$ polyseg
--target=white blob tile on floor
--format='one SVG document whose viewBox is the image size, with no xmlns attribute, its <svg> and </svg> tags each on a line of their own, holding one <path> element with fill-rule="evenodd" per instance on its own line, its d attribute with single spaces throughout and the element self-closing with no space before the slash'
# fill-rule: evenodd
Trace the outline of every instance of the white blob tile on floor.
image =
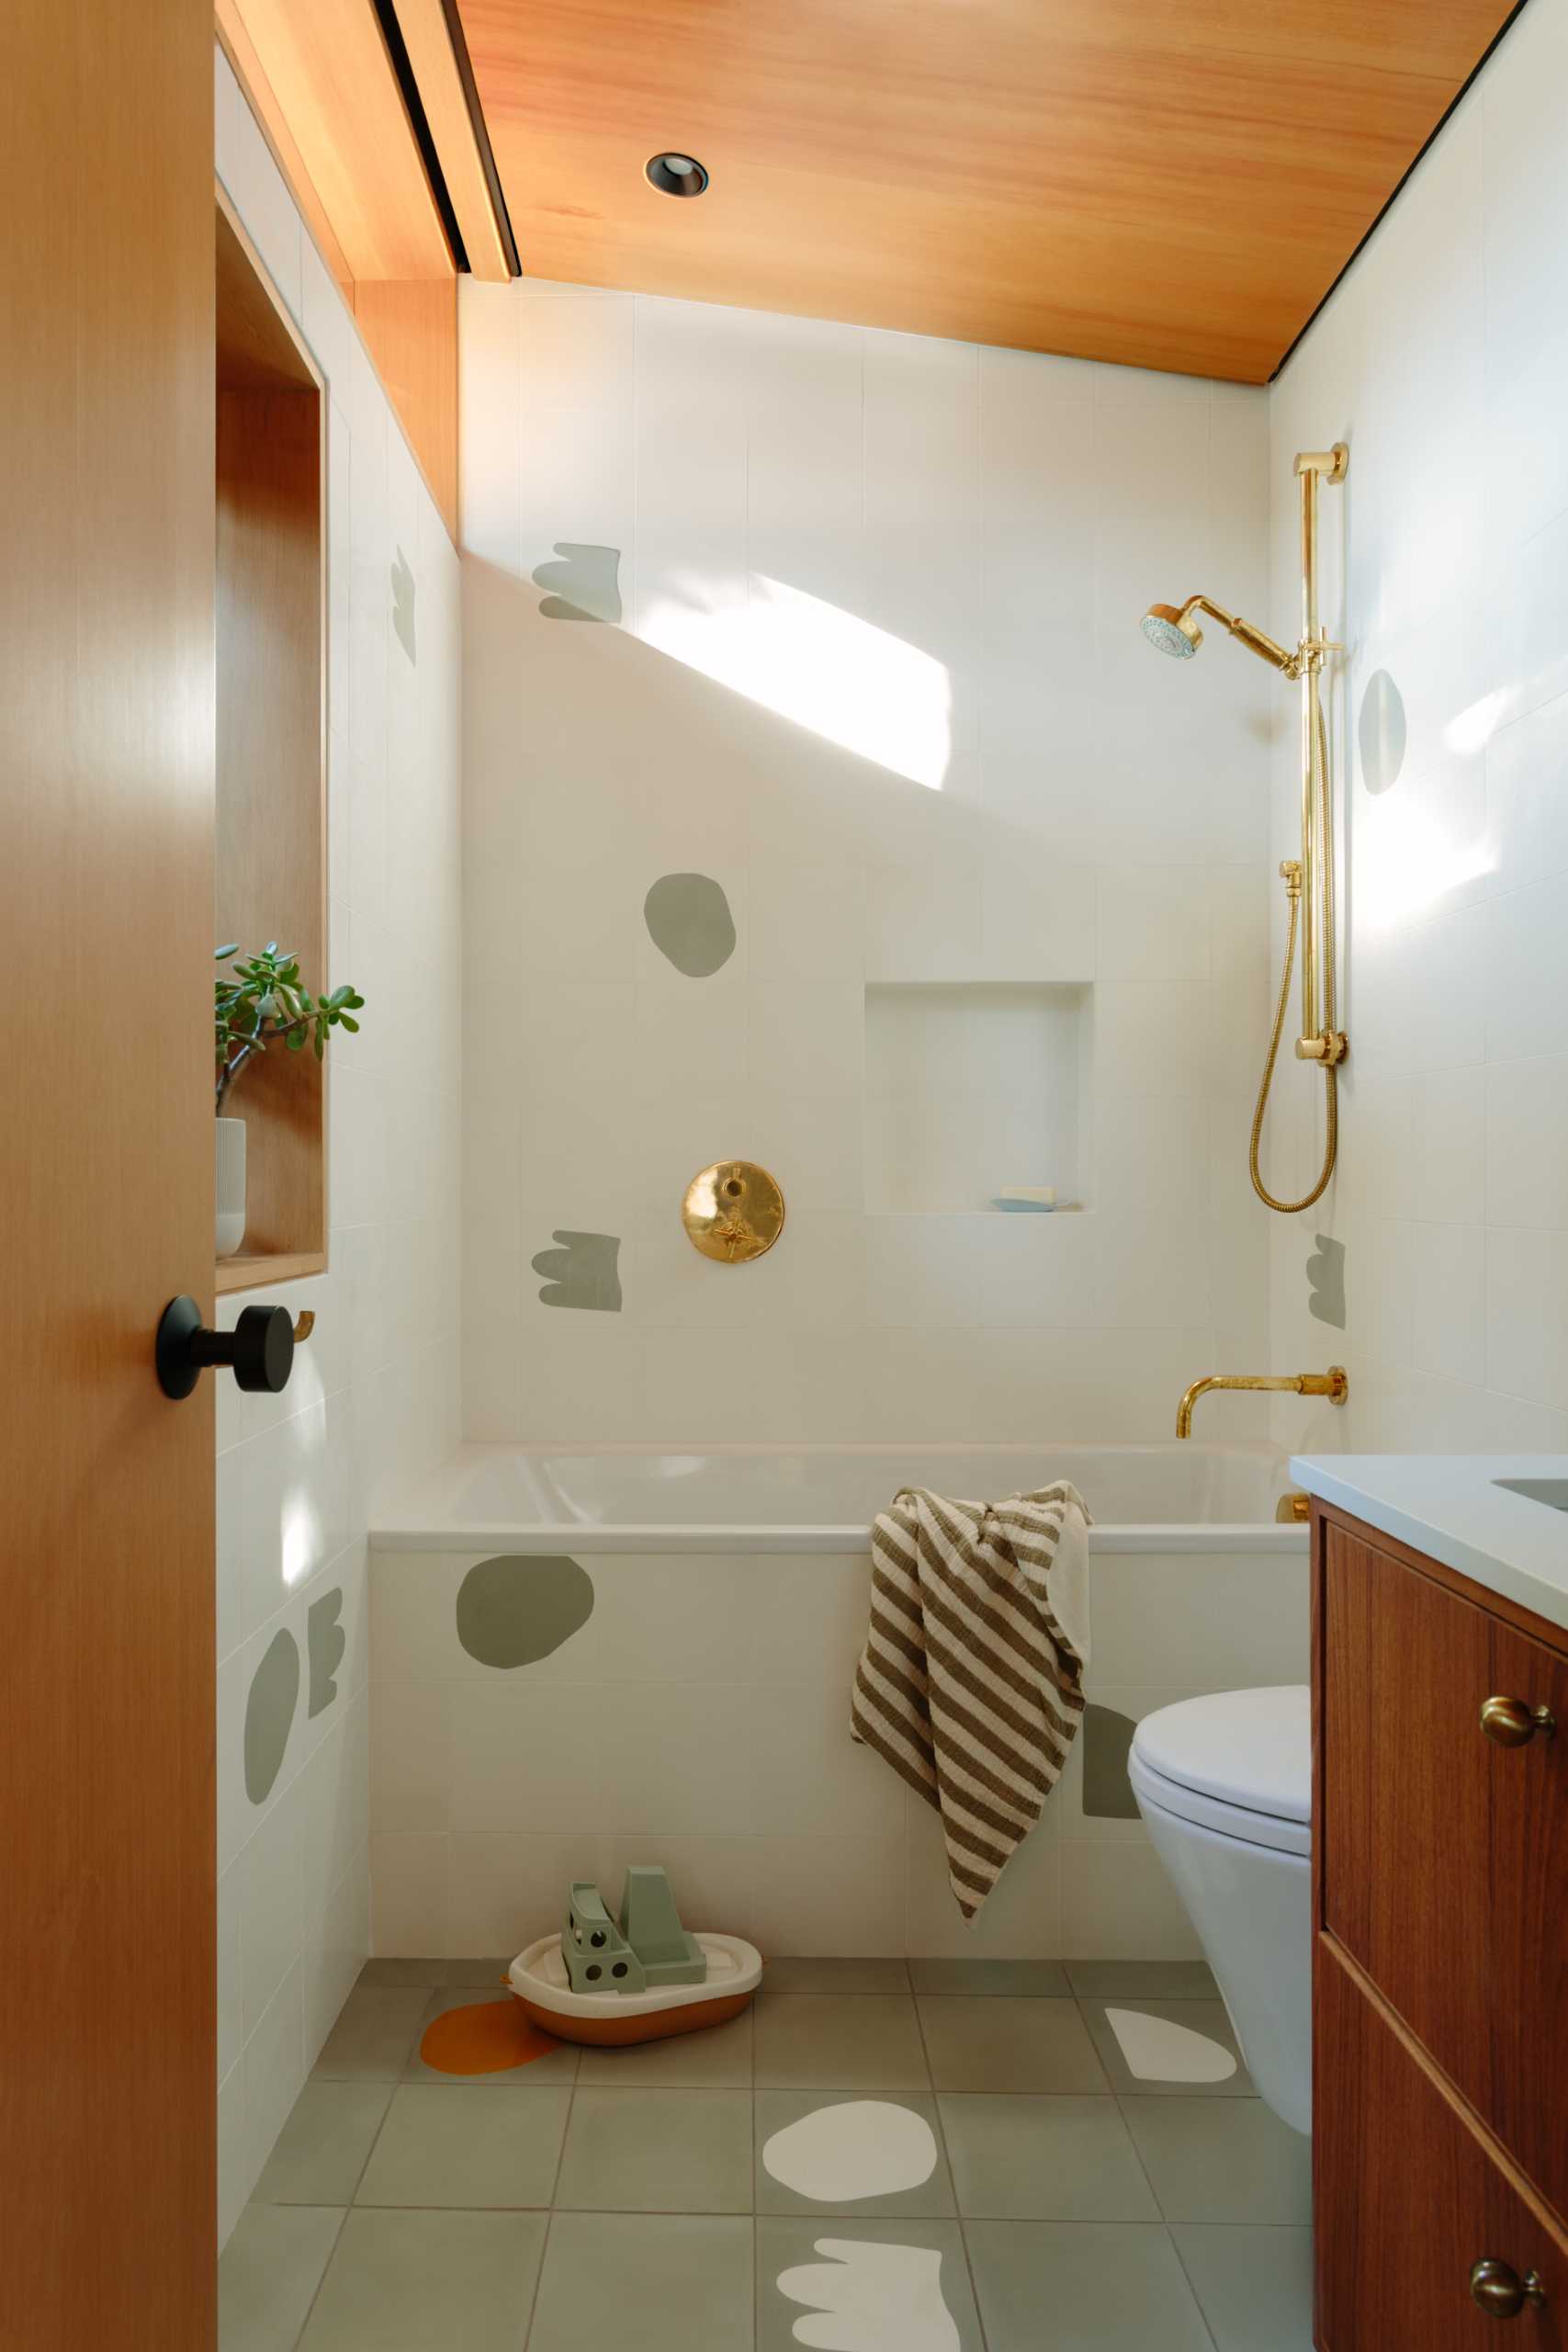
<svg viewBox="0 0 1568 2352">
<path fill-rule="evenodd" d="M 1219 2083 L 1232 2078 L 1238 2070 L 1235 2056 L 1216 2041 L 1184 2025 L 1143 2011 L 1107 2007 L 1106 2015 L 1132 2074 L 1139 2079 L 1193 2084 Z"/>
<path fill-rule="evenodd" d="M 935 2135 L 925 2119 L 908 2107 L 886 2101 L 859 2100 L 822 2107 L 776 2132 L 762 2144 L 762 2162 L 773 2177 L 799 2194 L 825 2204 L 917 2188 L 931 2178 L 939 2162 Z"/>
</svg>

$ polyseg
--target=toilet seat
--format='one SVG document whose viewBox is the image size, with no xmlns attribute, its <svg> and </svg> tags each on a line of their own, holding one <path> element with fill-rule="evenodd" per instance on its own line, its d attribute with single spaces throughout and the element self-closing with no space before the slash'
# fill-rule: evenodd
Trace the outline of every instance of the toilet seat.
<svg viewBox="0 0 1568 2352">
<path fill-rule="evenodd" d="M 1304 1685 L 1212 1694 L 1162 1708 L 1137 1727 L 1128 1770 L 1138 1800 L 1215 1834 L 1288 1854 L 1308 1856 L 1311 1850 L 1311 1757 L 1309 1692 Z"/>
</svg>

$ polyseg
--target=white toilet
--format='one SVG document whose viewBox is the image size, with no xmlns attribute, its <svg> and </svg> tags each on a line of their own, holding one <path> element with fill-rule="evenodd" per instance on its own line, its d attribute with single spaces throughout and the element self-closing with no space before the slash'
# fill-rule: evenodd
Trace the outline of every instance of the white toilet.
<svg viewBox="0 0 1568 2352">
<path fill-rule="evenodd" d="M 1291 1686 L 1220 1693 L 1175 1703 L 1147 1715 L 1137 1727 L 1128 1769 L 1139 1809 L 1188 1912 L 1227 2005 L 1247 2065 L 1264 2100 L 1294 2129 L 1306 2133 L 1311 2122 L 1311 1766 L 1308 1689 Z"/>
</svg>

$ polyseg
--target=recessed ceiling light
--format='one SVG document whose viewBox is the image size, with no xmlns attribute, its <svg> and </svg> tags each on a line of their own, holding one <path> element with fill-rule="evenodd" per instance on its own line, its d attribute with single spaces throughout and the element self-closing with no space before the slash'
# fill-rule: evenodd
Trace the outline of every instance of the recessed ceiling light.
<svg viewBox="0 0 1568 2352">
<path fill-rule="evenodd" d="M 646 177 L 653 187 L 662 193 L 680 198 L 692 198 L 701 195 L 709 184 L 708 173 L 700 162 L 688 155 L 674 152 L 666 152 L 651 156 L 645 168 Z"/>
</svg>

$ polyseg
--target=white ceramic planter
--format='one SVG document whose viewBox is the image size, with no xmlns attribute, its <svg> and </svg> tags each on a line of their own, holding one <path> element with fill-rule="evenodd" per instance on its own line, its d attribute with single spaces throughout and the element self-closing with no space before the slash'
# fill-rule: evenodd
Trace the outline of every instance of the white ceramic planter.
<svg viewBox="0 0 1568 2352">
<path fill-rule="evenodd" d="M 216 1256 L 220 1260 L 235 1255 L 243 1241 L 246 1220 L 246 1131 L 243 1120 L 220 1116 L 215 1121 L 216 1147 Z"/>
</svg>

